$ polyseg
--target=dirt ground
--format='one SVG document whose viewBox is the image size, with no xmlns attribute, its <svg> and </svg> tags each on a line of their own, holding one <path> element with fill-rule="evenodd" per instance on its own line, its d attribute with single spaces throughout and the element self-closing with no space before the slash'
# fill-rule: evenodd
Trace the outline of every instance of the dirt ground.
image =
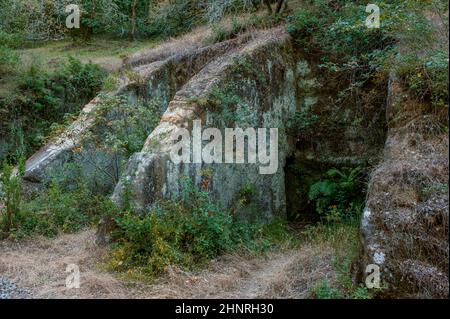
<svg viewBox="0 0 450 319">
<path fill-rule="evenodd" d="M 65 234 L 53 239 L 40 238 L 20 243 L 0 242 L 0 275 L 31 291 L 33 298 L 308 298 L 311 287 L 323 278 L 334 279 L 336 275 L 332 265 L 332 249 L 323 244 L 319 247 L 306 245 L 299 248 L 267 253 L 263 256 L 248 258 L 236 255 L 227 255 L 211 262 L 205 269 L 195 272 L 187 272 L 177 269 L 170 269 L 166 274 L 151 284 L 126 280 L 104 270 L 102 266 L 102 257 L 108 250 L 95 245 L 95 233 L 92 229 L 75 234 Z M 68 275 L 66 268 L 68 264 L 77 264 L 81 273 L 80 288 L 66 288 L 65 282 Z"/>
</svg>

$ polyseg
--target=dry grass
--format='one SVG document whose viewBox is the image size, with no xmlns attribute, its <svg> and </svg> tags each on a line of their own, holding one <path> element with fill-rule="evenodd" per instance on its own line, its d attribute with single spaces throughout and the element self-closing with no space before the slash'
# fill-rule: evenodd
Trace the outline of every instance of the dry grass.
<svg viewBox="0 0 450 319">
<path fill-rule="evenodd" d="M 399 297 L 403 296 L 428 298 L 432 297 L 448 298 L 449 226 L 448 189 L 448 156 L 449 142 L 448 135 L 437 117 L 432 115 L 417 116 L 403 126 L 391 129 L 387 142 L 385 161 L 374 171 L 368 194 L 367 204 L 373 216 L 373 225 L 378 230 L 373 241 L 380 245 L 387 257 L 385 268 L 397 278 L 390 288 L 391 296 Z"/>
<path fill-rule="evenodd" d="M 180 37 L 170 39 L 152 49 L 148 50 L 143 49 L 131 55 L 124 60 L 124 65 L 129 65 L 134 67 L 139 65 L 146 64 L 166 58 L 173 55 L 192 52 L 203 46 L 204 39 L 210 35 L 212 31 L 208 28 L 203 26 L 197 28 L 191 32 Z"/>
<path fill-rule="evenodd" d="M 23 287 L 30 288 L 34 298 L 308 298 L 310 289 L 316 282 L 325 277 L 333 281 L 336 276 L 336 272 L 331 265 L 334 251 L 330 243 L 320 242 L 306 244 L 298 249 L 283 249 L 257 257 L 245 257 L 237 255 L 226 255 L 212 262 L 203 270 L 188 272 L 175 268 L 168 269 L 166 274 L 152 283 L 132 281 L 120 278 L 103 270 L 102 257 L 108 250 L 95 245 L 95 235 L 93 230 L 87 230 L 77 234 L 63 235 L 53 239 L 40 238 L 21 243 L 4 242 L 0 244 L 0 275 L 8 278 Z M 66 265 L 72 263 L 78 265 L 81 271 L 81 289 L 69 289 L 65 287 Z"/>
<path fill-rule="evenodd" d="M 143 49 L 136 52 L 124 59 L 124 65 L 134 67 L 162 60 L 170 56 L 187 54 L 213 43 L 207 43 L 214 33 L 211 26 L 202 25 L 198 27 L 186 34 L 175 38 L 170 38 L 156 47 L 151 49 Z M 215 23 L 215 26 L 225 29 L 230 29 L 234 23 L 239 23 L 243 24 L 250 19 L 251 15 L 250 13 L 245 13 L 238 16 L 229 16 L 223 17 L 220 21 Z M 241 32 L 251 36 L 256 33 L 260 33 L 263 28 L 251 27 Z M 262 18 L 266 17 L 264 11 L 256 14 Z M 271 27 L 270 25 L 266 29 Z"/>
</svg>

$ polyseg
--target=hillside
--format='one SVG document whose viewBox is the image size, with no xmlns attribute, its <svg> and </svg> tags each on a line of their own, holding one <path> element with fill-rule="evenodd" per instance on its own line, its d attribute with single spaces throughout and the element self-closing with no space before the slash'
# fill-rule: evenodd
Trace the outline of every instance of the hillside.
<svg viewBox="0 0 450 319">
<path fill-rule="evenodd" d="M 377 1 L 381 13 L 379 29 L 368 27 L 366 4 L 359 1 L 272 1 L 115 1 L 79 3 L 89 15 L 81 15 L 81 29 L 64 29 L 63 1 L 51 1 L 42 6 L 35 0 L 36 7 L 20 2 L 0 2 L 7 12 L 23 12 L 20 19 L 0 23 L 0 113 L 0 158 L 3 162 L 0 179 L 0 297 L 9 298 L 431 298 L 448 298 L 448 4 L 442 1 Z M 81 289 L 65 287 L 66 265 L 76 265 L 81 271 Z M 26 11 L 38 8 L 48 17 L 47 25 Z M 381 272 L 374 282 L 371 273 L 374 269 Z"/>
</svg>

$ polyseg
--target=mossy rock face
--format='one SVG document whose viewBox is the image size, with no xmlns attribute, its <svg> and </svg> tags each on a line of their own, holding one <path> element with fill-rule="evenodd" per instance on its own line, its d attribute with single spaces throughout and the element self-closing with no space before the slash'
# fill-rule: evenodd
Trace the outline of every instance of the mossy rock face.
<svg viewBox="0 0 450 319">
<path fill-rule="evenodd" d="M 350 105 L 340 110 L 334 110 L 326 104 L 329 94 L 338 94 L 321 85 L 320 71 L 314 64 L 299 55 L 294 48 L 290 38 L 282 31 L 275 29 L 260 32 L 235 50 L 213 59 L 189 80 L 173 97 L 159 124 L 146 141 L 144 148 L 130 159 L 126 174 L 116 187 L 113 197 L 116 202 L 120 204 L 122 193 L 129 187 L 138 210 L 146 211 L 158 200 L 179 198 L 183 190 L 183 178 L 189 178 L 199 187 L 206 189 L 220 206 L 233 211 L 244 218 L 251 217 L 269 219 L 276 215 L 285 216 L 312 213 L 313 209 L 306 196 L 310 185 L 317 181 L 318 177 L 331 167 L 355 166 L 375 158 L 369 150 L 373 145 L 357 136 L 362 132 L 364 124 L 355 120 L 354 107 Z M 273 175 L 263 175 L 258 172 L 259 165 L 249 164 L 174 164 L 170 159 L 171 133 L 181 127 L 191 129 L 195 120 L 202 120 L 202 129 L 217 128 L 223 133 L 224 128 L 243 127 L 279 128 L 279 145 L 278 170 Z M 304 134 L 299 136 L 290 126 L 291 120 L 298 111 L 318 114 L 318 118 L 306 119 L 311 122 L 303 128 Z M 238 191 L 250 183 L 255 192 L 250 203 L 243 204 Z M 285 162 L 289 156 L 304 171 L 300 177 Z M 299 182 L 300 194 L 293 194 L 291 185 Z M 207 182 L 202 172 L 206 169 L 210 172 Z M 286 196 L 289 196 L 290 208 L 286 213 Z M 290 178 L 286 182 L 285 169 Z M 377 147 L 381 149 L 382 143 L 376 142 Z M 339 123 L 332 127 L 330 123 Z"/>
<path fill-rule="evenodd" d="M 368 186 L 366 205 L 361 224 L 362 246 L 360 269 L 361 277 L 365 274 L 366 265 L 376 264 L 380 269 L 382 290 L 378 293 L 381 297 L 392 298 L 449 298 L 448 222 L 449 218 L 448 203 L 448 185 L 449 181 L 448 168 L 449 141 L 447 132 L 425 128 L 434 128 L 439 121 L 439 114 L 431 114 L 419 103 L 406 98 L 405 90 L 394 76 L 390 82 L 390 96 L 387 114 L 390 126 L 381 163 L 373 170 Z"/>
<path fill-rule="evenodd" d="M 239 48 L 213 60 L 195 75 L 173 98 L 159 125 L 149 137 L 142 151 L 131 159 L 125 179 L 128 180 L 136 206 L 144 211 L 159 199 L 178 199 L 183 190 L 183 178 L 189 178 L 199 187 L 208 191 L 215 201 L 225 209 L 231 209 L 235 214 L 247 219 L 269 219 L 276 215 L 285 216 L 286 210 L 284 170 L 285 160 L 292 149 L 292 144 L 286 132 L 285 124 L 297 109 L 296 68 L 295 58 L 290 37 L 279 28 L 260 32 Z M 169 157 L 170 148 L 173 144 L 167 135 L 181 127 L 192 128 L 194 120 L 201 120 L 202 129 L 217 128 L 223 133 L 225 129 L 239 127 L 244 128 L 278 128 L 278 168 L 274 174 L 260 174 L 260 164 L 224 164 L 174 164 Z M 250 184 L 254 192 L 250 199 L 241 198 L 240 190 Z M 125 183 L 118 183 L 113 198 L 120 203 L 120 197 L 126 187 Z M 204 175 L 206 169 L 210 172 L 206 180 Z"/>
<path fill-rule="evenodd" d="M 102 112 L 101 105 L 103 100 L 125 96 L 130 107 L 139 104 L 146 105 L 155 100 L 159 102 L 158 113 L 162 115 L 175 94 L 183 85 L 212 59 L 239 45 L 242 40 L 238 39 L 186 52 L 182 50 L 168 55 L 163 55 L 160 60 L 152 60 L 145 64 L 145 57 L 134 60 L 134 65 L 128 65 L 121 77 L 119 87 L 110 92 L 102 93 L 84 107 L 79 117 L 46 145 L 28 159 L 24 179 L 33 185 L 32 189 L 45 187 L 54 176 L 64 174 L 71 165 L 78 165 L 81 169 L 81 177 L 86 178 L 92 177 L 92 172 L 102 172 L 99 177 L 101 186 L 97 191 L 105 195 L 111 194 L 122 170 L 118 171 L 114 178 L 110 178 L 109 173 L 117 170 L 117 162 L 127 161 L 129 157 L 123 156 L 116 157 L 103 151 L 98 145 L 108 143 L 107 137 L 111 123 L 115 118 L 113 112 Z M 136 126 L 131 129 L 134 133 L 144 128 Z M 90 143 L 93 139 L 96 143 Z M 68 175 L 69 180 L 73 177 Z M 144 143 L 145 138 L 140 142 Z"/>
<path fill-rule="evenodd" d="M 309 56 L 303 56 L 298 53 L 296 70 L 297 74 L 297 110 L 294 116 L 288 123 L 288 134 L 295 145 L 285 167 L 286 179 L 287 214 L 290 219 L 300 220 L 315 221 L 319 219 L 314 203 L 309 200 L 308 195 L 311 186 L 322 179 L 329 169 L 354 168 L 358 167 L 367 172 L 370 166 L 376 165 L 381 158 L 385 137 L 385 107 L 382 100 L 373 105 L 361 103 L 338 103 L 340 90 L 339 83 L 330 83 L 321 70 L 319 63 Z M 362 195 L 365 190 L 361 189 Z"/>
</svg>

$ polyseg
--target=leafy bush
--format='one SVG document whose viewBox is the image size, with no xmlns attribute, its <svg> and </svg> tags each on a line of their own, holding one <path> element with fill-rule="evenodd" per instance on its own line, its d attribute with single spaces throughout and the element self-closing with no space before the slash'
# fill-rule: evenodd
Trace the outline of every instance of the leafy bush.
<svg viewBox="0 0 450 319">
<path fill-rule="evenodd" d="M 448 51 L 439 48 L 435 49 L 435 28 L 424 13 L 433 11 L 438 17 L 448 11 L 448 5 L 441 1 L 378 1 L 382 13 L 380 29 L 370 29 L 365 26 L 366 15 L 365 10 L 366 3 L 338 1 L 322 1 L 318 0 L 309 5 L 297 10 L 287 19 L 287 31 L 292 34 L 305 51 L 319 56 L 320 66 L 326 74 L 326 79 L 331 83 L 340 83 L 337 102 L 340 106 L 348 102 L 353 102 L 355 96 L 374 93 L 364 93 L 364 87 L 373 88 L 377 83 L 376 79 L 386 78 L 392 70 L 396 70 L 416 98 L 421 101 L 430 101 L 433 106 L 441 106 L 448 105 Z M 401 41 L 402 52 L 410 52 L 398 60 L 394 54 L 399 50 L 396 46 Z M 448 22 L 442 21 L 443 27 L 448 31 Z"/>
<path fill-rule="evenodd" d="M 449 101 L 448 90 L 449 86 L 448 70 L 449 66 L 448 53 L 443 51 L 433 51 L 426 55 L 421 57 L 409 55 L 401 56 L 394 68 L 397 72 L 397 75 L 403 80 L 410 92 L 412 92 L 415 98 L 420 101 L 430 101 L 433 106 L 440 107 L 448 106 Z"/>
<path fill-rule="evenodd" d="M 307 133 L 311 128 L 312 126 L 318 122 L 320 118 L 319 115 L 313 113 L 308 109 L 302 109 L 304 110 L 296 111 L 294 115 L 288 124 L 288 126 L 290 130 L 294 130 L 298 133 L 303 134 Z"/>
<path fill-rule="evenodd" d="M 96 125 L 83 133 L 83 138 L 75 153 L 74 161 L 85 167 L 83 171 L 78 173 L 83 175 L 86 186 L 91 189 L 95 189 L 100 193 L 109 193 L 118 181 L 129 158 L 133 154 L 141 150 L 148 136 L 160 121 L 160 101 L 156 98 L 151 98 L 146 101 L 139 99 L 134 103 L 130 102 L 126 95 L 110 96 L 101 93 L 98 97 L 98 101 L 95 111 L 95 117 Z"/>
<path fill-rule="evenodd" d="M 287 233 L 283 222 L 276 220 L 266 225 L 259 223 L 249 223 L 237 220 L 228 212 L 220 209 L 211 200 L 208 193 L 199 190 L 187 179 L 181 201 L 170 201 L 161 203 L 144 216 L 136 215 L 129 211 L 113 216 L 118 228 L 113 233 L 113 237 L 116 243 L 109 265 L 112 269 L 138 275 L 152 276 L 162 272 L 170 265 L 177 265 L 189 268 L 216 257 L 225 252 L 235 250 L 238 246 L 253 251 L 263 250 L 293 238 Z"/>
<path fill-rule="evenodd" d="M 161 103 L 157 98 L 150 99 L 144 103 L 140 100 L 136 104 L 130 103 L 126 96 L 120 95 L 121 96 L 106 97 L 101 94 L 101 99 L 98 109 L 99 116 L 97 118 L 98 124 L 110 127 L 106 135 L 105 142 L 101 143 L 95 139 L 94 135 L 86 143 L 95 142 L 98 148 L 103 148 L 107 153 L 119 152 L 124 154 L 127 158 L 136 152 L 140 151 L 144 143 L 148 136 L 157 125 L 160 119 L 159 107 Z"/>
<path fill-rule="evenodd" d="M 151 21 L 147 28 L 147 35 L 166 37 L 175 36 L 187 32 L 196 26 L 205 21 L 203 17 L 205 13 L 205 8 L 199 0 L 175 0 L 168 3 L 164 3 L 155 9 L 149 20 Z"/>
<path fill-rule="evenodd" d="M 314 286 L 311 292 L 312 296 L 316 299 L 341 299 L 342 295 L 338 289 L 331 287 L 327 279 L 322 279 L 319 283 Z"/>
<path fill-rule="evenodd" d="M 299 9 L 287 18 L 287 31 L 294 36 L 300 41 L 302 41 L 307 37 L 313 34 L 320 26 L 323 21 L 317 14 L 312 14 L 312 12 L 308 10 L 304 9 Z"/>
<path fill-rule="evenodd" d="M 10 237 L 18 239 L 33 235 L 42 235 L 50 237 L 54 237 L 60 232 L 70 233 L 78 231 L 85 227 L 98 222 L 100 218 L 114 208 L 113 204 L 105 197 L 96 195 L 89 191 L 81 182 L 69 190 L 65 188 L 55 180 L 49 188 L 40 193 L 37 197 L 29 201 L 22 203 L 18 212 L 14 215 L 13 222 L 14 227 L 11 230 Z"/>
<path fill-rule="evenodd" d="M 309 191 L 309 200 L 315 202 L 317 213 L 324 217 L 327 221 L 332 222 L 348 221 L 353 219 L 358 216 L 362 209 L 363 200 L 361 189 L 361 181 L 359 180 L 360 168 L 358 167 L 353 169 L 349 168 L 343 168 L 342 171 L 335 168 L 328 170 L 325 178 L 311 185 Z"/>
<path fill-rule="evenodd" d="M 5 212 L 2 215 L 2 207 L 0 207 L 0 238 L 8 235 L 14 226 L 14 220 L 20 211 L 22 186 L 22 179 L 25 169 L 25 160 L 22 158 L 16 171 L 12 166 L 5 162 L 0 173 L 0 203 L 3 202 L 5 206 L 4 208 Z"/>
<path fill-rule="evenodd" d="M 5 96 L 0 97 L 0 110 L 2 117 L 0 124 L 0 131 L 2 135 L 10 137 L 8 156 L 11 160 L 17 159 L 15 152 L 16 148 L 22 150 L 25 156 L 29 156 L 35 150 L 42 145 L 45 136 L 49 134 L 53 123 L 60 123 L 66 119 L 69 114 L 78 113 L 82 106 L 90 100 L 101 88 L 105 72 L 95 65 L 91 64 L 84 64 L 73 58 L 69 58 L 52 73 L 45 71 L 37 65 L 33 65 L 22 74 L 17 75 L 18 88 Z"/>
<path fill-rule="evenodd" d="M 19 65 L 19 58 L 18 56 L 13 50 L 6 46 L 0 45 L 0 76 L 3 76 L 16 73 L 18 65 Z"/>
<path fill-rule="evenodd" d="M 19 34 L 9 33 L 5 32 L 0 29 L 0 40 L 1 46 L 4 46 L 12 49 L 16 49 L 22 46 L 23 42 L 23 38 Z"/>
</svg>

